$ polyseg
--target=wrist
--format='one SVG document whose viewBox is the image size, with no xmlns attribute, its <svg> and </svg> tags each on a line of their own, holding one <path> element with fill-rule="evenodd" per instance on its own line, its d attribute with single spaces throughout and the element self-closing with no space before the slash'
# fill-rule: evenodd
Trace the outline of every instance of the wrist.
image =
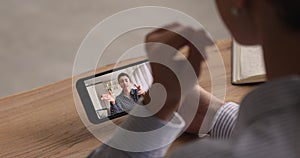
<svg viewBox="0 0 300 158">
<path fill-rule="evenodd" d="M 193 90 L 189 93 L 183 102 L 183 106 L 187 106 L 192 105 L 191 100 L 199 95 L 200 97 L 197 112 L 192 121 L 186 130 L 187 134 L 188 133 L 198 134 L 201 128 L 204 129 L 209 129 L 209 126 L 212 124 L 214 116 L 220 108 L 224 103 L 223 101 L 214 96 L 210 93 L 198 85 L 196 85 Z M 200 131 L 204 133 L 202 134 L 206 134 L 209 130 L 202 130 Z"/>
<path fill-rule="evenodd" d="M 172 117 L 176 111 L 177 111 L 180 104 L 180 99 L 176 98 L 172 99 L 167 99 L 165 103 L 161 109 L 155 114 L 155 116 L 165 121 L 169 121 Z"/>
</svg>

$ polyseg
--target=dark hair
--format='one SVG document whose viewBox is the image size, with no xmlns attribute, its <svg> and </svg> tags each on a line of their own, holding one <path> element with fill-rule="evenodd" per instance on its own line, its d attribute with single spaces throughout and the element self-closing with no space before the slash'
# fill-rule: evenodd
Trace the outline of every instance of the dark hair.
<svg viewBox="0 0 300 158">
<path fill-rule="evenodd" d="M 294 31 L 300 31 L 300 1 L 298 0 L 267 0 L 275 9 L 279 18 L 283 21 L 288 28 L 293 30 Z"/>
<path fill-rule="evenodd" d="M 120 73 L 118 76 L 118 81 L 119 83 L 119 79 L 124 76 L 128 77 L 131 83 L 131 79 L 128 74 L 124 73 Z"/>
</svg>

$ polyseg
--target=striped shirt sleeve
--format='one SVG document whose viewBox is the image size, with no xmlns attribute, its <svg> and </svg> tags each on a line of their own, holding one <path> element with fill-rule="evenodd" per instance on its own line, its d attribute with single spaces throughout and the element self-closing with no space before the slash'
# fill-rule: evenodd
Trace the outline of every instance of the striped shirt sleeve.
<svg viewBox="0 0 300 158">
<path fill-rule="evenodd" d="M 235 103 L 231 102 L 228 102 L 219 109 L 215 117 L 215 123 L 212 128 L 210 132 L 210 137 L 213 139 L 226 139 L 230 137 L 233 130 L 235 126 L 237 117 L 238 115 L 239 107 L 240 106 Z"/>
</svg>

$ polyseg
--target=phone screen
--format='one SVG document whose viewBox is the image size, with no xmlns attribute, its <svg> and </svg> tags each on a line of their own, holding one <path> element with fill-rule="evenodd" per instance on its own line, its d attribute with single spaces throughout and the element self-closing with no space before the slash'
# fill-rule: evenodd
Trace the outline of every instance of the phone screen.
<svg viewBox="0 0 300 158">
<path fill-rule="evenodd" d="M 153 82 L 153 78 L 151 73 L 150 66 L 148 61 L 143 61 L 137 63 L 95 75 L 96 76 L 86 78 L 82 80 L 84 91 L 78 93 L 87 93 L 83 99 L 81 94 L 81 100 L 89 100 L 87 101 L 83 101 L 84 106 L 88 108 L 85 109 L 91 109 L 95 111 L 90 114 L 87 110 L 87 115 L 96 115 L 98 119 L 105 119 L 111 116 L 117 116 L 121 113 L 128 113 L 132 109 L 139 99 L 149 88 Z"/>
</svg>

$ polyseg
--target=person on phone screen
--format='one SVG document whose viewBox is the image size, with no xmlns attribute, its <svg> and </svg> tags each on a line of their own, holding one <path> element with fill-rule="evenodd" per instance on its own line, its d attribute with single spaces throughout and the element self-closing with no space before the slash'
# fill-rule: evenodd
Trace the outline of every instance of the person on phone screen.
<svg viewBox="0 0 300 158">
<path fill-rule="evenodd" d="M 121 93 L 115 98 L 110 90 L 108 94 L 102 94 L 101 97 L 102 100 L 106 100 L 110 102 L 110 114 L 113 115 L 117 113 L 119 113 L 123 111 L 128 112 L 132 109 L 134 105 L 138 100 L 140 97 L 140 96 L 144 94 L 144 91 L 142 91 L 140 86 L 135 84 L 134 85 L 135 88 L 132 88 L 132 83 L 131 79 L 128 74 L 124 73 L 120 73 L 118 76 L 118 82 L 120 86 L 122 89 Z"/>
</svg>

